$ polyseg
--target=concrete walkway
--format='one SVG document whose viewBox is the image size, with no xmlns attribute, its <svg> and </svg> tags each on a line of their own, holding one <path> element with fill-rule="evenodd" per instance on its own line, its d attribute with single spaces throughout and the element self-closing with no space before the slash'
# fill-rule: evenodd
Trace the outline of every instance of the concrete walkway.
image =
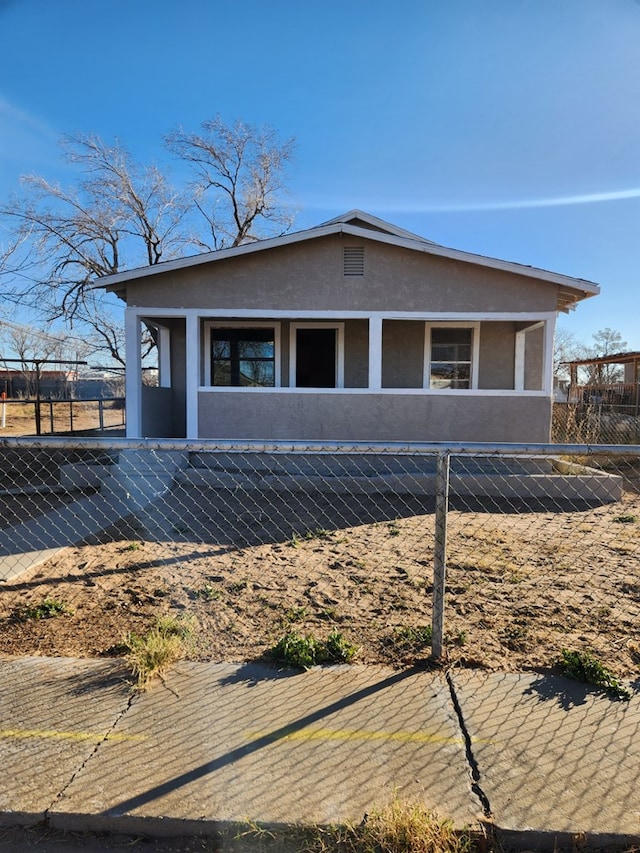
<svg viewBox="0 0 640 853">
<path fill-rule="evenodd" d="M 449 679 L 433 672 L 358 666 L 317 669 L 305 673 L 283 672 L 257 665 L 180 663 L 144 694 L 132 693 L 120 662 L 33 657 L 0 660 L 0 825 L 31 825 L 44 820 L 57 829 L 159 835 L 213 834 L 226 822 L 254 821 L 267 824 L 359 822 L 374 804 L 384 804 L 395 796 L 421 802 L 462 826 L 489 820 L 502 830 L 503 842 L 547 849 L 568 844 L 574 833 L 587 833 L 592 846 L 640 841 L 640 695 L 623 704 L 563 678 L 530 674 L 492 674 L 463 671 Z"/>
</svg>

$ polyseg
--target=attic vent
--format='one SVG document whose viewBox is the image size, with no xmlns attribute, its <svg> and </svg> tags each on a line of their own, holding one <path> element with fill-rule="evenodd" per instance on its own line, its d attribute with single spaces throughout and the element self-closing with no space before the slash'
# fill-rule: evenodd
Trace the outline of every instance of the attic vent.
<svg viewBox="0 0 640 853">
<path fill-rule="evenodd" d="M 343 256 L 344 276 L 364 276 L 364 247 L 343 247 Z"/>
</svg>

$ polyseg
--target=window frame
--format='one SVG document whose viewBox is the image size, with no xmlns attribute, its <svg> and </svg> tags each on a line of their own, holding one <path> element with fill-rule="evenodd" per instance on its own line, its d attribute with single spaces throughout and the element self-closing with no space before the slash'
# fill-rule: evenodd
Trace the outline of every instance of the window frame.
<svg viewBox="0 0 640 853">
<path fill-rule="evenodd" d="M 250 392 L 259 391 L 268 391 L 281 387 L 281 322 L 266 320 L 262 321 L 256 320 L 249 321 L 235 320 L 227 321 L 206 321 L 204 325 L 203 369 L 204 379 L 204 386 L 215 391 L 235 391 L 240 390 Z M 221 328 L 238 329 L 266 329 L 273 330 L 274 340 L 274 384 L 267 386 L 212 385 L 212 330 Z"/>
<path fill-rule="evenodd" d="M 448 321 L 432 322 L 426 321 L 425 326 L 424 360 L 423 375 L 423 389 L 433 392 L 450 393 L 461 393 L 478 388 L 478 374 L 480 331 L 480 322 Z M 470 379 L 468 388 L 436 388 L 431 385 L 432 345 L 432 333 L 433 328 L 470 329 L 472 333 L 471 340 Z"/>
</svg>

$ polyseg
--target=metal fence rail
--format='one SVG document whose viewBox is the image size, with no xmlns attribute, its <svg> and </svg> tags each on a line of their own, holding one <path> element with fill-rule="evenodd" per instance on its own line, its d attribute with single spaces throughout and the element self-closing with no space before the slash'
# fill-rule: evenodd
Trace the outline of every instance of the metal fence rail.
<svg viewBox="0 0 640 853">
<path fill-rule="evenodd" d="M 128 632 L 145 630 L 161 613 L 186 614 L 200 625 L 194 657 L 218 660 L 254 659 L 268 654 L 283 636 L 327 638 L 331 633 L 356 646 L 362 662 L 411 663 L 428 658 L 517 669 L 554 665 L 565 648 L 589 651 L 622 677 L 634 677 L 640 660 L 640 450 L 637 446 L 441 444 L 298 443 L 6 438 L 0 442 L 2 464 L 0 569 L 3 629 L 0 650 L 29 652 L 36 640 L 41 653 L 100 654 L 117 647 Z M 54 619 L 29 618 L 46 599 L 60 604 Z"/>
</svg>

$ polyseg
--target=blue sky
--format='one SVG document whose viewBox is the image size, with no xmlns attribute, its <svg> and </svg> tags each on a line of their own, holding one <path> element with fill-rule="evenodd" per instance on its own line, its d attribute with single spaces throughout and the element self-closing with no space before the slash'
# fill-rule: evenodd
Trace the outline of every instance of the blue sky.
<svg viewBox="0 0 640 853">
<path fill-rule="evenodd" d="M 632 349 L 640 348 L 640 0 L 349 0 L 180 0 L 0 0 L 0 193 L 4 199 L 17 188 L 20 174 L 34 172 L 65 182 L 70 177 L 58 157 L 57 140 L 63 132 L 95 132 L 107 140 L 119 137 L 138 158 L 164 163 L 161 135 L 176 125 L 195 130 L 202 119 L 214 116 L 273 126 L 298 141 L 289 183 L 292 200 L 299 210 L 297 229 L 315 224 L 356 206 L 448 246 L 549 269 L 599 282 L 603 292 L 560 322 L 584 342 L 606 325 L 619 330 Z"/>
</svg>

